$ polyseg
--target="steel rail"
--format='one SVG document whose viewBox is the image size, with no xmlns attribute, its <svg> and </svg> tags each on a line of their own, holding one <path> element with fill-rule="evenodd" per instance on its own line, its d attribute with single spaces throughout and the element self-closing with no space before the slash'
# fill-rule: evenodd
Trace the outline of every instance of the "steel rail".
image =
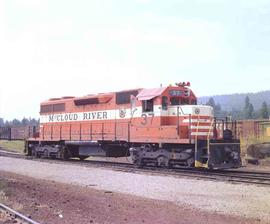
<svg viewBox="0 0 270 224">
<path fill-rule="evenodd" d="M 46 159 L 35 158 L 23 155 L 3 153 L 2 155 L 0 150 L 0 155 L 16 158 L 29 159 L 33 159 L 34 161 L 55 163 L 85 166 L 93 166 L 100 167 L 111 168 L 117 171 L 128 172 L 145 173 L 149 173 L 159 175 L 168 175 L 177 177 L 182 176 L 193 178 L 197 178 L 207 180 L 212 180 L 228 182 L 242 183 L 249 184 L 266 185 L 270 186 L 270 173 L 262 172 L 243 171 L 229 170 L 211 170 L 213 171 L 205 170 L 197 170 L 193 168 L 171 168 L 171 169 L 156 167 L 152 167 L 136 168 L 133 164 L 129 163 L 119 162 L 106 161 L 92 160 L 86 160 L 82 161 L 75 159 L 71 159 L 67 161 Z"/>
<path fill-rule="evenodd" d="M 31 224 L 41 224 L 31 219 L 16 211 L 1 203 L 0 204 L 0 209 L 1 209 L 6 212 L 7 212 L 12 215 L 17 219 L 19 219 L 26 223 Z"/>
</svg>

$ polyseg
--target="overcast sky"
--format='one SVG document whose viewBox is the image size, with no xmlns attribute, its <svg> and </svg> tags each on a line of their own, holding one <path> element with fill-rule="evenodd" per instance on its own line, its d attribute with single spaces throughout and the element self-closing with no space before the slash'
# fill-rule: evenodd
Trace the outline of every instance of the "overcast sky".
<svg viewBox="0 0 270 224">
<path fill-rule="evenodd" d="M 9 119 L 27 117 L 38 117 L 39 103 L 47 98 L 69 95 L 81 96 L 91 93 L 113 91 L 139 87 L 154 87 L 182 81 L 190 81 L 193 89 L 197 96 L 242 92 L 253 92 L 270 89 L 270 0 L 188 0 L 79 0 L 75 1 L 65 0 L 0 0 L 0 75 L 1 79 L 0 98 L 0 116 Z"/>
</svg>

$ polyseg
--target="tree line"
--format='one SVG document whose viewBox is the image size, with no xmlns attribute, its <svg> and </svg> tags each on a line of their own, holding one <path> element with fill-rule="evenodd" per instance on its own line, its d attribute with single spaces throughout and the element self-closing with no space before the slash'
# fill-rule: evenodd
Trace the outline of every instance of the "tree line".
<svg viewBox="0 0 270 224">
<path fill-rule="evenodd" d="M 231 118 L 236 120 L 247 119 L 269 119 L 270 113 L 270 108 L 268 104 L 264 101 L 259 109 L 255 110 L 253 105 L 250 101 L 250 100 L 249 96 L 246 96 L 243 108 L 233 109 L 229 111 L 225 110 L 223 110 L 220 104 L 215 102 L 214 98 L 212 97 L 207 101 L 206 105 L 212 106 L 214 109 L 214 115 L 219 118 L 222 118 L 228 116 L 233 117 Z"/>
<path fill-rule="evenodd" d="M 251 102 L 253 106 L 255 111 L 259 111 L 262 105 L 263 101 L 264 101 L 268 104 L 270 104 L 270 90 L 266 91 L 264 91 L 253 93 L 246 93 L 226 94 L 222 95 L 204 96 L 198 98 L 198 102 L 204 104 L 206 104 L 211 96 L 215 101 L 215 102 L 220 104 L 223 110 L 228 111 L 230 111 L 236 108 L 237 109 L 242 110 L 245 105 L 245 100 L 247 95 L 248 96 L 250 101 Z"/>
<path fill-rule="evenodd" d="M 2 118 L 0 118 L 0 127 L 5 127 L 22 126 L 38 126 L 39 124 L 39 118 L 38 120 L 34 118 L 24 118 L 21 120 L 17 119 L 9 120 L 11 121 L 5 120 Z"/>
</svg>

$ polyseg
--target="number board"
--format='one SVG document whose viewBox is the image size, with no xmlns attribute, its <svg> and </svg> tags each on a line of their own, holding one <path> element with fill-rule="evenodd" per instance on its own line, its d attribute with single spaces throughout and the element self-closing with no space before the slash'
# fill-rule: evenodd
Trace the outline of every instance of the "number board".
<svg viewBox="0 0 270 224">
<path fill-rule="evenodd" d="M 183 91 L 179 90 L 170 90 L 169 92 L 170 96 L 182 96 L 183 95 Z"/>
</svg>

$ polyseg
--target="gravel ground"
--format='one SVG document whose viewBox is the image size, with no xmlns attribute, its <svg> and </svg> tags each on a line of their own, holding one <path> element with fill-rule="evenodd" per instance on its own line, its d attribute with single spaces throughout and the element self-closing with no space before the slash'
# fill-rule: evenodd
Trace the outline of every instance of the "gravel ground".
<svg viewBox="0 0 270 224">
<path fill-rule="evenodd" d="M 7 200 L 3 203 L 8 203 L 9 206 L 41 223 L 58 224 L 76 224 L 80 223 L 84 224 L 88 223 L 103 224 L 136 224 L 140 223 L 145 224 L 191 224 L 195 223 L 206 224 L 259 224 L 260 222 L 253 219 L 239 218 L 200 211 L 197 209 L 192 209 L 176 205 L 172 202 L 150 199 L 107 191 L 96 190 L 88 187 L 84 187 L 67 184 L 61 184 L 57 182 L 37 179 L 11 173 L 0 171 L 0 182 L 5 183 L 7 192 Z M 14 222 L 7 222 L 0 212 L 0 223 L 8 224 Z"/>
<path fill-rule="evenodd" d="M 75 185 L 86 186 L 99 190 L 111 191 L 133 195 L 151 199 L 166 200 L 181 206 L 190 207 L 210 212 L 216 212 L 220 214 L 231 215 L 259 220 L 263 223 L 270 223 L 270 188 L 266 187 L 250 186 L 239 184 L 233 184 L 221 182 L 216 182 L 183 178 L 159 176 L 154 176 L 143 174 L 128 173 L 101 168 L 92 168 L 73 165 L 57 164 L 45 162 L 40 162 L 18 159 L 0 157 L 0 170 L 25 175 L 31 177 L 61 182 L 64 183 L 70 183 Z"/>
</svg>

